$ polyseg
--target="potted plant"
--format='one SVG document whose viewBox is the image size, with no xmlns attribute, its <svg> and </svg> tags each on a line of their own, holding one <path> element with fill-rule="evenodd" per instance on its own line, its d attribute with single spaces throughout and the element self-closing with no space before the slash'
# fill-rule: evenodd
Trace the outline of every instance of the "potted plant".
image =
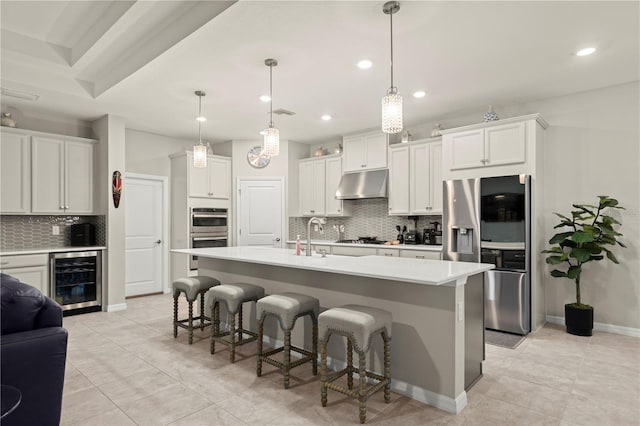
<svg viewBox="0 0 640 426">
<path fill-rule="evenodd" d="M 599 202 L 597 206 L 585 204 L 573 204 L 574 209 L 570 217 L 557 213 L 553 213 L 560 218 L 560 223 L 553 228 L 569 229 L 555 234 L 548 242 L 553 246 L 541 253 L 549 253 L 546 263 L 563 269 L 555 269 L 551 270 L 551 276 L 558 278 L 567 278 L 575 282 L 576 294 L 576 302 L 565 304 L 565 325 L 568 333 L 583 336 L 591 336 L 593 327 L 593 307 L 582 303 L 580 290 L 581 276 L 583 272 L 583 265 L 590 262 L 603 260 L 607 258 L 617 265 L 619 262 L 609 247 L 617 245 L 627 247 L 617 239 L 623 235 L 614 229 L 614 225 L 621 225 L 619 221 L 604 212 L 605 209 L 625 209 L 619 205 L 617 200 L 608 196 L 599 196 Z"/>
</svg>

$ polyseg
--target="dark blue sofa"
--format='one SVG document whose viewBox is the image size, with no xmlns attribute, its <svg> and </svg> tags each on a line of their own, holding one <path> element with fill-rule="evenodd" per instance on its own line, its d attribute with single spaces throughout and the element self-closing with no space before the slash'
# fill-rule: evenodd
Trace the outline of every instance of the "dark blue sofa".
<svg viewBox="0 0 640 426">
<path fill-rule="evenodd" d="M 22 394 L 21 403 L 15 410 L 2 419 L 2 426 L 19 425 L 58 425 L 60 421 L 68 336 L 66 329 L 62 328 L 62 310 L 58 304 L 42 294 L 39 290 L 5 274 L 0 274 L 1 324 L 0 344 L 1 348 L 1 384 L 16 387 Z"/>
</svg>

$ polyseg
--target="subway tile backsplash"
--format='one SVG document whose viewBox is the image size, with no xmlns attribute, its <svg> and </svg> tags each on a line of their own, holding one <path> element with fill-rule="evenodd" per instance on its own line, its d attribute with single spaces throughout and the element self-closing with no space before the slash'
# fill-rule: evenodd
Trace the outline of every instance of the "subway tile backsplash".
<svg viewBox="0 0 640 426">
<path fill-rule="evenodd" d="M 70 225 L 78 223 L 92 223 L 96 229 L 96 245 L 104 247 L 106 239 L 106 223 L 104 215 L 92 216 L 61 216 L 57 215 L 43 216 L 0 215 L 0 249 L 5 251 L 10 250 L 51 248 L 61 248 L 70 246 Z M 52 228 L 55 224 L 60 227 L 60 235 L 52 235 Z"/>
<path fill-rule="evenodd" d="M 406 225 L 408 230 L 414 229 L 414 221 L 409 219 L 405 216 L 388 216 L 388 199 L 352 200 L 352 217 L 327 217 L 327 223 L 324 227 L 324 235 L 312 230 L 312 240 L 327 240 L 334 241 L 338 239 L 338 232 L 333 229 L 333 225 L 345 225 L 344 239 L 357 239 L 358 237 L 375 236 L 382 240 L 395 240 L 398 234 L 395 225 Z M 301 239 L 306 239 L 306 228 L 309 217 L 289 217 L 289 238 L 294 240 L 299 233 Z M 418 229 L 421 233 L 433 220 L 442 223 L 442 216 L 418 216 Z"/>
</svg>

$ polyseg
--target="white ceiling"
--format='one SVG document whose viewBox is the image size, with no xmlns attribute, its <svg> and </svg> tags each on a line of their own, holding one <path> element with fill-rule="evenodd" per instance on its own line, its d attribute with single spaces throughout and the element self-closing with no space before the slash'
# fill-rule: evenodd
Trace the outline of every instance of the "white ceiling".
<svg viewBox="0 0 640 426">
<path fill-rule="evenodd" d="M 273 71 L 274 107 L 296 111 L 294 116 L 274 116 L 282 138 L 310 143 L 380 126 L 380 99 L 389 87 L 389 17 L 382 12 L 382 1 L 203 1 L 1 1 L 1 86 L 41 95 L 36 103 L 3 96 L 2 105 L 93 120 L 107 113 L 126 117 L 127 127 L 185 139 L 196 137 L 197 90 L 204 90 L 203 113 L 210 119 L 202 125 L 203 138 L 211 140 L 255 139 L 268 122 L 268 105 L 258 101 L 258 96 L 268 92 L 268 68 L 263 64 L 266 58 L 276 58 L 280 63 Z M 402 1 L 400 10 L 394 17 L 394 80 L 405 101 L 405 125 L 440 120 L 470 111 L 545 98 L 638 80 L 640 73 L 640 3 L 603 1 L 567 2 Z M 577 57 L 572 53 L 584 46 L 597 46 L 598 51 L 590 57 Z M 363 72 L 354 65 L 361 57 L 373 60 L 373 68 Z M 424 99 L 414 99 L 410 94 L 421 88 L 429 94 Z M 330 123 L 319 119 L 325 112 L 335 117 Z"/>
</svg>

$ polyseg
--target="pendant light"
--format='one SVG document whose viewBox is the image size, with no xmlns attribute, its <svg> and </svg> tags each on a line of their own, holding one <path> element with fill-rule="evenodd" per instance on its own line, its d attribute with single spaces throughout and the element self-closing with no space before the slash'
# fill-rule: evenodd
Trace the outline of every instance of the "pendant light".
<svg viewBox="0 0 640 426">
<path fill-rule="evenodd" d="M 195 94 L 199 97 L 199 102 L 198 115 L 196 119 L 198 122 L 198 137 L 199 143 L 193 147 L 193 153 L 194 167 L 199 168 L 203 168 L 207 167 L 207 147 L 202 143 L 201 134 L 201 123 L 206 120 L 202 115 L 201 110 L 201 105 L 202 97 L 207 94 L 203 91 L 195 91 Z"/>
<path fill-rule="evenodd" d="M 273 126 L 273 112 L 272 79 L 272 71 L 273 67 L 279 65 L 276 59 L 266 59 L 264 64 L 270 68 L 270 90 L 269 94 L 270 98 L 270 118 L 269 125 L 263 132 L 264 138 L 263 149 L 263 153 L 270 156 L 275 156 L 279 155 L 279 130 Z"/>
<path fill-rule="evenodd" d="M 390 134 L 400 133 L 403 129 L 403 99 L 394 85 L 393 78 L 393 23 L 392 16 L 401 9 L 399 1 L 389 1 L 383 5 L 383 13 L 390 15 L 391 51 L 391 85 L 387 92 L 386 96 L 383 97 L 381 102 L 382 106 L 382 132 Z"/>
</svg>

